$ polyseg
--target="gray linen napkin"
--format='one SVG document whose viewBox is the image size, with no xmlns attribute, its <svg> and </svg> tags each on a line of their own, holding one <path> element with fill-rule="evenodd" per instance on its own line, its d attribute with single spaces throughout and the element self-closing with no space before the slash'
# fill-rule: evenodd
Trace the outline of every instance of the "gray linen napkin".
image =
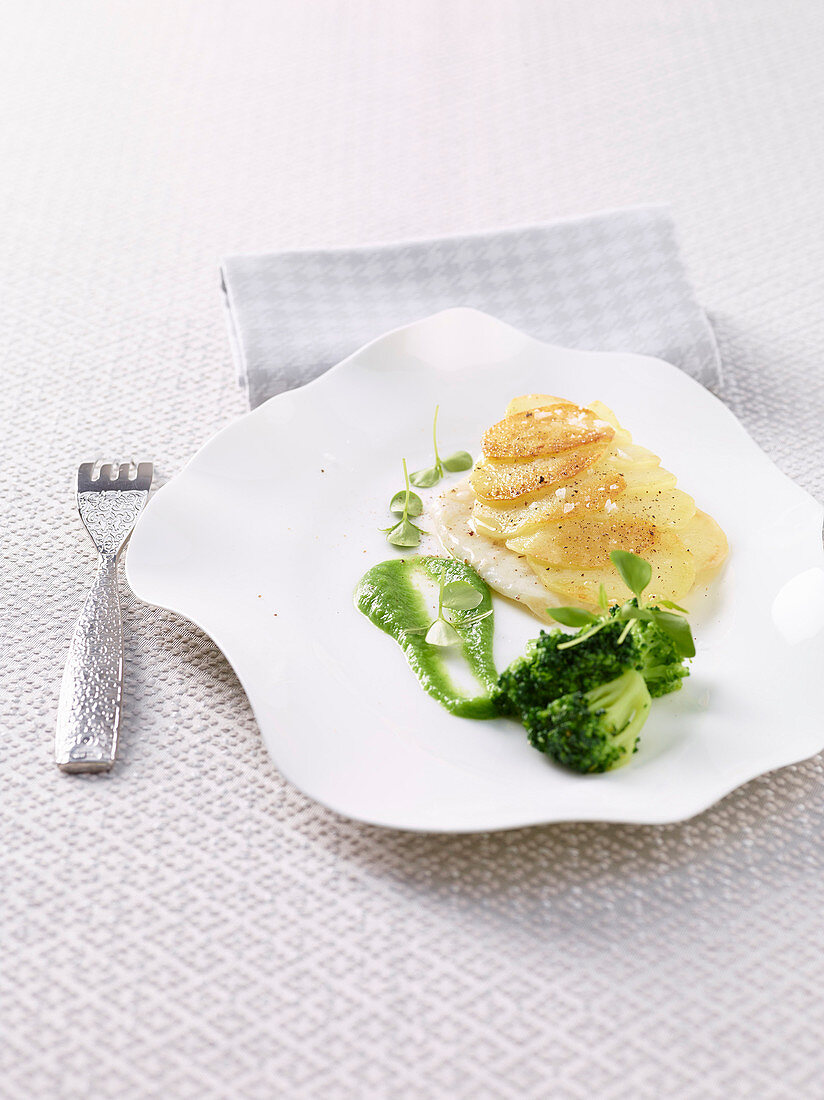
<svg viewBox="0 0 824 1100">
<path fill-rule="evenodd" d="M 302 385 L 384 332 L 450 307 L 469 306 L 485 311 L 544 341 L 575 348 L 646 353 L 670 361 L 713 389 L 720 385 L 720 359 L 710 323 L 694 298 L 677 245 L 672 217 L 667 207 L 649 205 L 535 226 L 466 236 L 339 250 L 299 251 L 225 258 L 221 268 L 233 353 L 252 408 L 279 392 Z"/>
</svg>

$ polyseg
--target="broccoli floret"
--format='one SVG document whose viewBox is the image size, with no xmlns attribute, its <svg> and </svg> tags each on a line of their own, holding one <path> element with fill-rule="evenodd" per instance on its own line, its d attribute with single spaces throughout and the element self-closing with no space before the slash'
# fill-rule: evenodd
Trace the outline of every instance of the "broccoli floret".
<svg viewBox="0 0 824 1100">
<path fill-rule="evenodd" d="M 600 614 L 568 606 L 549 611 L 564 626 L 581 626 L 577 633 L 544 632 L 500 676 L 492 698 L 498 712 L 518 718 L 525 725 L 531 745 L 558 761 L 581 773 L 602 772 L 626 763 L 637 747 L 639 734 L 647 717 L 652 699 L 679 689 L 683 678 L 689 674 L 684 661 L 696 653 L 688 621 L 671 612 L 685 610 L 663 600 L 666 610 L 640 599 L 651 580 L 651 565 L 630 551 L 611 551 L 611 561 L 634 596 L 622 605 L 609 607 L 603 584 L 599 593 Z"/>
<path fill-rule="evenodd" d="M 632 644 L 617 644 L 624 624 L 610 621 L 585 641 L 567 648 L 561 648 L 576 636 L 560 631 L 542 631 L 539 637 L 530 642 L 524 656 L 516 659 L 500 676 L 492 698 L 500 713 L 518 716 L 527 710 L 544 707 L 560 696 L 573 692 L 584 692 L 618 677 L 626 670 L 636 667 L 639 658 Z"/>
<path fill-rule="evenodd" d="M 635 623 L 631 633 L 626 641 L 631 641 L 635 656 L 635 666 L 644 678 L 651 696 L 655 698 L 680 689 L 682 685 L 682 680 L 689 675 L 689 671 L 673 640 L 659 628 L 654 621 L 639 621 Z"/>
<path fill-rule="evenodd" d="M 679 689 L 689 671 L 673 640 L 653 620 L 635 619 L 628 634 L 619 642 L 627 624 L 614 618 L 579 644 L 568 645 L 577 635 L 559 631 L 542 631 L 539 637 L 530 642 L 524 656 L 516 659 L 500 676 L 492 699 L 500 714 L 518 716 L 530 709 L 539 709 L 565 694 L 585 691 L 616 678 L 632 668 L 642 673 L 652 697 L 658 697 Z M 579 636 L 588 628 L 581 628 Z"/>
<path fill-rule="evenodd" d="M 603 772 L 625 764 L 636 749 L 639 734 L 649 712 L 651 700 L 644 678 L 638 671 L 631 670 L 586 692 L 576 691 L 565 694 L 542 708 L 530 708 L 523 713 L 522 718 L 531 744 L 557 761 L 580 773 Z"/>
</svg>

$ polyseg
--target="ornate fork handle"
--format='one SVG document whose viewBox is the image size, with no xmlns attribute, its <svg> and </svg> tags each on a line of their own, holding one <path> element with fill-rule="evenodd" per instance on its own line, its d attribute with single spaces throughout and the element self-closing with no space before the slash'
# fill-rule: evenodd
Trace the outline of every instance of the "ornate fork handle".
<svg viewBox="0 0 824 1100">
<path fill-rule="evenodd" d="M 115 761 L 122 706 L 124 665 L 121 616 L 117 578 L 117 560 L 148 497 L 153 471 L 152 463 L 139 463 L 134 477 L 131 463 L 102 465 L 97 478 L 93 478 L 94 464 L 88 461 L 78 468 L 77 504 L 80 517 L 98 552 L 97 574 L 75 627 L 64 672 L 58 709 L 55 743 L 55 761 L 65 772 L 98 772 L 110 769 Z"/>
<path fill-rule="evenodd" d="M 91 772 L 111 769 L 115 759 L 123 689 L 123 659 L 122 624 L 117 579 L 117 553 L 103 553 L 99 556 L 97 574 L 76 624 L 63 677 L 58 711 L 55 750 L 57 765 L 66 772 Z"/>
</svg>

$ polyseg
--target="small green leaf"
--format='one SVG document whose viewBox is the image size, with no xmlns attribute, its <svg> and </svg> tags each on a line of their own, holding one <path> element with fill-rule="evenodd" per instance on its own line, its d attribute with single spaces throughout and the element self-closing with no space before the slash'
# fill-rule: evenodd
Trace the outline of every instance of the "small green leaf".
<svg viewBox="0 0 824 1100">
<path fill-rule="evenodd" d="M 605 586 L 601 582 L 599 589 L 598 603 L 602 610 L 606 612 L 608 609 L 609 603 Z"/>
<path fill-rule="evenodd" d="M 614 621 L 625 622 L 635 620 L 651 621 L 654 617 L 654 613 L 652 609 L 641 607 L 634 607 L 631 603 L 627 603 L 620 608 L 614 617 Z"/>
<path fill-rule="evenodd" d="M 437 465 L 429 468 L 413 472 L 410 476 L 411 483 L 417 487 L 426 488 L 432 487 L 440 481 L 442 474 Z"/>
<path fill-rule="evenodd" d="M 565 626 L 574 627 L 581 627 L 591 625 L 598 621 L 598 617 L 590 612 L 580 608 L 572 607 L 558 607 L 556 608 L 547 608 L 549 615 L 558 622 Z"/>
<path fill-rule="evenodd" d="M 610 558 L 627 586 L 638 597 L 651 581 L 651 565 L 639 556 L 631 552 L 619 550 L 610 552 Z"/>
<path fill-rule="evenodd" d="M 407 496 L 406 490 L 401 490 L 395 494 L 390 502 L 389 511 L 396 515 L 403 515 L 405 505 L 406 507 L 407 515 L 411 517 L 416 517 L 422 514 L 423 510 L 423 505 L 421 499 L 417 494 L 410 492 L 408 495 L 408 505 L 406 500 Z"/>
<path fill-rule="evenodd" d="M 672 640 L 681 656 L 687 658 L 695 656 L 695 647 L 689 623 L 679 615 L 674 615 L 668 612 L 656 611 L 654 615 L 654 620 L 659 627 Z"/>
<path fill-rule="evenodd" d="M 684 613 L 684 614 L 688 614 L 688 610 L 684 608 L 669 600 L 662 599 L 658 601 L 661 605 L 667 608 Z"/>
<path fill-rule="evenodd" d="M 442 647 L 447 647 L 459 643 L 461 639 L 458 633 L 452 625 L 442 618 L 438 618 L 432 623 L 427 632 L 424 640 L 429 644 Z"/>
<path fill-rule="evenodd" d="M 405 520 L 396 525 L 387 536 L 387 541 L 392 545 L 403 548 L 409 548 L 417 546 L 420 541 L 422 532 L 419 528 L 408 520 Z"/>
<path fill-rule="evenodd" d="M 460 611 L 472 610 L 480 605 L 483 601 L 483 594 L 466 581 L 454 581 L 444 585 L 442 597 L 442 605 L 450 609 Z"/>
<path fill-rule="evenodd" d="M 473 625 L 480 622 L 493 614 L 493 609 L 492 608 L 481 614 L 462 620 L 461 625 L 465 627 Z"/>
<path fill-rule="evenodd" d="M 442 459 L 442 464 L 449 472 L 457 472 L 469 469 L 473 466 L 473 460 L 471 455 L 465 451 L 457 451 L 449 457 Z"/>
</svg>

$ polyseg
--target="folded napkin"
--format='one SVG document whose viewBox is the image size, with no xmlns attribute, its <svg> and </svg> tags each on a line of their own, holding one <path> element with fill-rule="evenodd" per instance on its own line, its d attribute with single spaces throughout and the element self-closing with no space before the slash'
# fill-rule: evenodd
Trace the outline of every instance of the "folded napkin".
<svg viewBox="0 0 824 1100">
<path fill-rule="evenodd" d="M 233 353 L 252 408 L 279 392 L 302 385 L 384 332 L 450 307 L 467 306 L 485 311 L 544 341 L 575 348 L 643 353 L 666 359 L 713 389 L 720 385 L 720 359 L 710 323 L 693 296 L 677 246 L 672 216 L 666 207 L 652 206 L 620 210 L 533 227 L 446 238 L 358 248 L 227 257 L 221 268 Z"/>
</svg>

